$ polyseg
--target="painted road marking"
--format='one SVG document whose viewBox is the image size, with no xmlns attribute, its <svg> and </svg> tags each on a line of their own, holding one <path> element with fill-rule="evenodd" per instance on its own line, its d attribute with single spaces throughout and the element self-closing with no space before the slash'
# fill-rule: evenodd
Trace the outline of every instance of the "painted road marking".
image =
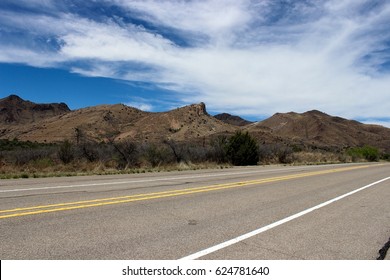
<svg viewBox="0 0 390 280">
<path fill-rule="evenodd" d="M 45 187 L 27 188 L 17 189 L 0 189 L 0 193 L 20 192 L 25 191 L 49 190 L 54 189 L 64 189 L 71 188 L 90 187 L 111 185 L 118 185 L 127 184 L 142 183 L 180 180 L 190 179 L 207 178 L 225 176 L 244 175 L 251 174 L 268 173 L 272 173 L 281 171 L 285 171 L 287 172 L 293 170 L 311 169 L 323 167 L 324 166 L 319 165 L 317 166 L 306 166 L 294 167 L 286 169 L 264 170 L 247 171 L 239 172 L 235 172 L 212 174 L 195 175 L 187 176 L 182 176 L 163 178 L 144 179 L 136 180 L 132 180 L 109 182 L 104 182 L 84 184 L 66 185 L 53 186 Z"/>
<path fill-rule="evenodd" d="M 220 190 L 274 182 L 294 179 L 306 177 L 326 174 L 354 170 L 370 167 L 370 165 L 364 165 L 360 166 L 357 166 L 326 170 L 309 172 L 298 174 L 266 178 L 262 179 L 230 183 L 209 185 L 211 186 L 196 187 L 159 192 L 140 194 L 126 196 L 89 200 L 62 203 L 18 208 L 2 210 L 0 210 L 0 219 L 47 213 L 71 210 L 110 205 L 126 203 L 163 198 L 208 192 Z"/>
<path fill-rule="evenodd" d="M 232 239 L 211 247 L 190 255 L 180 259 L 181 260 L 194 260 L 227 247 L 235 244 L 264 232 L 298 218 L 309 213 L 326 206 L 337 201 L 361 191 L 376 185 L 390 179 L 390 177 L 385 178 L 365 186 L 335 198 L 327 201 L 318 205 L 307 209 L 278 221 L 245 234 Z"/>
<path fill-rule="evenodd" d="M 137 183 L 143 183 L 163 181 L 171 181 L 178 180 L 193 179 L 202 178 L 217 177 L 223 175 L 223 176 L 242 175 L 267 172 L 268 171 L 263 170 L 261 171 L 254 171 L 236 172 L 220 174 L 194 175 L 196 176 L 183 176 L 163 178 L 147 179 L 135 180 L 131 180 L 111 182 L 104 182 L 84 184 L 68 185 L 52 186 L 48 187 L 28 188 L 20 189 L 0 190 L 0 193 L 14 192 L 27 191 L 41 190 L 56 189 L 68 188 L 89 187 L 99 186 L 112 185 L 128 184 Z M 269 172 L 276 172 L 284 169 L 280 169 Z"/>
</svg>

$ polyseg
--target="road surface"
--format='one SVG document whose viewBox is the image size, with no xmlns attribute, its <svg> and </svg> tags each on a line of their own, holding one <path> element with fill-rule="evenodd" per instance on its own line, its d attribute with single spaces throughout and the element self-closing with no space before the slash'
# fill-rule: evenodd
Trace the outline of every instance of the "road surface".
<svg viewBox="0 0 390 280">
<path fill-rule="evenodd" d="M 0 180 L 0 259 L 218 259 L 376 259 L 379 251 L 390 238 L 390 164 L 370 163 L 315 166 L 288 166 L 247 167 L 212 170 L 121 175 L 9 180 Z"/>
</svg>

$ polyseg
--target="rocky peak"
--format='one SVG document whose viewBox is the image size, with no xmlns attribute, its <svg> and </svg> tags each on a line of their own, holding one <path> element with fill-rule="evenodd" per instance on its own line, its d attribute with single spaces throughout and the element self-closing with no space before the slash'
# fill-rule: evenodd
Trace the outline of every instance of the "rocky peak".
<svg viewBox="0 0 390 280">
<path fill-rule="evenodd" d="M 12 94 L 7 97 L 3 99 L 5 99 L 11 101 L 24 101 L 23 99 L 18 96 L 14 94 Z"/>
<path fill-rule="evenodd" d="M 41 119 L 63 114 L 71 111 L 65 103 L 57 103 L 39 104 L 28 101 L 25 100 L 16 95 L 12 94 L 10 96 L 0 99 L 0 123 L 7 124 L 21 124 L 32 123 Z"/>
<path fill-rule="evenodd" d="M 195 109 L 198 116 L 204 115 L 208 115 L 206 108 L 206 107 L 205 103 L 201 102 L 201 103 L 193 105 L 192 105 Z"/>
</svg>

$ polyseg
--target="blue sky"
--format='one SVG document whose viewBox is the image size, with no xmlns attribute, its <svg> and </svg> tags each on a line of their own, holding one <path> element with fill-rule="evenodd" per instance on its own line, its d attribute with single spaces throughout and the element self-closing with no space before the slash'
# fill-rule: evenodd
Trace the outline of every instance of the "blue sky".
<svg viewBox="0 0 390 280">
<path fill-rule="evenodd" d="M 390 126 L 390 2 L 385 0 L 200 0 L 110 0 L 81 1 L 71 0 L 0 0 L 0 97 L 15 94 L 35 102 L 65 102 L 73 109 L 101 104 L 122 103 L 149 111 L 163 111 L 193 103 L 205 102 L 210 113 L 229 112 L 254 120 L 265 118 L 277 112 L 320 110 L 332 115 Z"/>
</svg>

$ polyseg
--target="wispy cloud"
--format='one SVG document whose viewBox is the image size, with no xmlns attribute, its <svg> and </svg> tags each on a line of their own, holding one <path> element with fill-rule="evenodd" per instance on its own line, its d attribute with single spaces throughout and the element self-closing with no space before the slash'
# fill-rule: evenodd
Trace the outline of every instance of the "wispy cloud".
<svg viewBox="0 0 390 280">
<path fill-rule="evenodd" d="M 131 107 L 137 108 L 143 111 L 149 112 L 153 111 L 153 107 L 152 105 L 148 103 L 134 102 L 128 102 L 124 104 Z"/>
<path fill-rule="evenodd" d="M 262 0 L 220 1 L 216 0 L 204 1 L 156 0 L 134 1 L 130 0 L 100 1 L 28 1 L 29 12 L 12 9 L 5 4 L 0 5 L 0 34 L 5 40 L 0 40 L 0 61 L 24 63 L 40 67 L 61 67 L 85 75 L 152 83 L 158 87 L 174 91 L 177 99 L 184 103 L 205 101 L 213 111 L 228 111 L 244 115 L 263 116 L 279 111 L 304 111 L 316 108 L 329 113 L 347 117 L 373 120 L 389 116 L 390 99 L 387 94 L 390 83 L 390 5 L 389 1 L 349 0 L 328 0 L 274 1 Z M 90 6 L 99 7 L 88 13 Z"/>
<path fill-rule="evenodd" d="M 171 28 L 181 36 L 187 39 L 192 44 L 210 42 L 217 44 L 228 41 L 229 42 L 232 32 L 243 31 L 251 19 L 249 11 L 251 2 L 246 0 L 242 1 L 228 0 L 222 1 L 218 0 L 184 1 L 137 1 L 115 0 L 116 3 L 131 12 L 136 12 L 139 18 L 152 23 L 156 26 Z"/>
</svg>

